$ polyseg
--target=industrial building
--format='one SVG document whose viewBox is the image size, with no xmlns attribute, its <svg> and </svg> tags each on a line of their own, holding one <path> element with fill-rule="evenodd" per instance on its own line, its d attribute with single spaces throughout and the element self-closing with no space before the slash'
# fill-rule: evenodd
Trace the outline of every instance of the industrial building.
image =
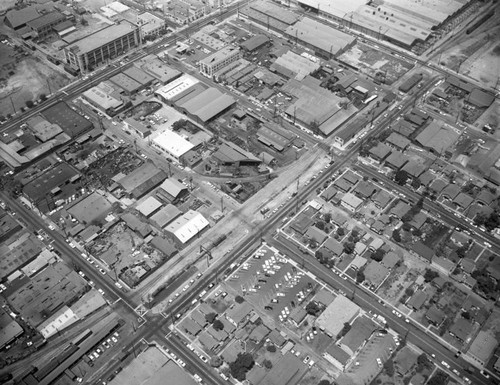
<svg viewBox="0 0 500 385">
<path fill-rule="evenodd" d="M 202 214 L 192 210 L 187 211 L 187 212 L 176 219 L 165 228 L 165 230 L 175 236 L 175 237 L 180 243 L 185 244 L 194 237 L 202 232 L 205 228 L 209 226 L 209 222 L 204 218 Z"/>
<path fill-rule="evenodd" d="M 195 120 L 201 123 L 205 123 L 216 118 L 228 110 L 236 103 L 235 99 L 231 96 L 223 93 L 216 88 L 209 88 L 194 96 L 181 104 L 176 103 L 178 108 L 183 112 L 190 115 Z"/>
<path fill-rule="evenodd" d="M 124 20 L 119 23 L 105 28 L 83 38 L 75 42 L 64 48 L 66 62 L 74 69 L 83 72 L 91 71 L 99 65 L 115 58 L 140 45 L 141 43 L 139 27 L 127 21 Z"/>
<path fill-rule="evenodd" d="M 306 17 L 293 25 L 289 26 L 285 32 L 289 39 L 306 47 L 313 49 L 317 55 L 330 59 L 341 54 L 353 46 L 357 39 L 349 35 L 336 29 L 307 17 Z"/>
<path fill-rule="evenodd" d="M 55 32 L 54 28 L 67 20 L 66 16 L 60 12 L 54 11 L 56 12 L 51 12 L 32 20 L 28 21 L 26 24 L 27 28 L 29 28 L 31 36 L 34 40 L 38 41 L 42 41 L 49 36 Z"/>
<path fill-rule="evenodd" d="M 199 83 L 199 80 L 187 74 L 183 74 L 182 76 L 178 77 L 167 83 L 162 87 L 156 90 L 155 94 L 164 102 L 171 105 L 173 99 L 177 96 L 183 93 L 190 88 L 195 85 Z"/>
<path fill-rule="evenodd" d="M 172 159 L 178 162 L 182 162 L 182 157 L 191 150 L 195 147 L 194 145 L 173 131 L 166 129 L 152 140 L 152 145 L 166 155 Z"/>
<path fill-rule="evenodd" d="M 102 82 L 86 91 L 82 94 L 85 100 L 95 107 L 103 111 L 110 116 L 114 116 L 122 111 L 127 107 L 128 103 L 125 102 L 121 94 L 121 89 L 117 87 L 117 86 L 106 81 L 107 82 Z"/>
<path fill-rule="evenodd" d="M 319 59 L 315 62 L 308 58 L 297 54 L 291 51 L 289 51 L 277 58 L 270 68 L 271 71 L 276 72 L 288 78 L 293 78 L 299 81 L 303 80 L 307 76 L 320 68 L 320 64 Z"/>
<path fill-rule="evenodd" d="M 23 187 L 23 195 L 30 201 L 32 205 L 36 206 L 43 211 L 49 211 L 56 208 L 56 203 L 59 199 L 63 199 L 68 196 L 73 195 L 81 175 L 72 167 L 66 163 L 60 163 L 49 169 Z"/>
<path fill-rule="evenodd" d="M 228 46 L 223 48 L 220 50 L 215 52 L 207 57 L 199 61 L 200 73 L 208 77 L 212 78 L 215 74 L 217 72 L 226 66 L 238 60 L 241 56 L 240 49 L 237 47 Z"/>
<path fill-rule="evenodd" d="M 347 28 L 353 29 L 378 39 L 382 39 L 410 50 L 416 43 L 424 41 L 448 19 L 459 12 L 468 3 L 455 0 L 444 2 L 418 2 L 410 0 L 385 0 L 381 3 L 377 3 L 366 0 L 351 0 L 347 2 L 334 2 L 327 0 L 297 0 L 297 4 L 307 10 L 315 13 L 326 19 L 342 25 Z"/>
<path fill-rule="evenodd" d="M 277 32 L 282 33 L 291 25 L 295 23 L 299 19 L 299 15 L 286 8 L 279 6 L 272 2 L 261 0 L 252 3 L 240 10 L 239 14 L 248 18 L 249 19 Z"/>
<path fill-rule="evenodd" d="M 59 102 L 43 110 L 41 113 L 49 122 L 59 125 L 67 135 L 68 134 L 72 139 L 87 131 L 93 128 L 92 122 L 73 110 L 63 101 L 59 101 Z"/>
<path fill-rule="evenodd" d="M 167 174 L 163 171 L 159 169 L 152 163 L 146 162 L 144 164 L 117 181 L 117 182 L 129 196 L 138 199 L 158 186 L 167 178 Z"/>
<path fill-rule="evenodd" d="M 169 83 L 182 75 L 182 72 L 170 67 L 156 56 L 154 55 L 149 55 L 138 61 L 134 62 L 134 66 L 136 66 L 141 69 L 146 73 L 152 76 L 164 85 Z"/>
<path fill-rule="evenodd" d="M 8 27 L 14 30 L 18 31 L 27 25 L 28 22 L 37 18 L 41 16 L 36 7 L 37 6 L 30 6 L 17 10 L 11 10 L 7 12 L 5 17 L 4 22 Z"/>
</svg>

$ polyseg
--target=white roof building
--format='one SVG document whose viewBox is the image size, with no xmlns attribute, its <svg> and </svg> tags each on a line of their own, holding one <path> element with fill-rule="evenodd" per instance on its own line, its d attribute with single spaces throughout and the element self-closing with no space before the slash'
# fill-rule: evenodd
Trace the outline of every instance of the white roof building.
<svg viewBox="0 0 500 385">
<path fill-rule="evenodd" d="M 194 145 L 173 131 L 170 130 L 166 130 L 154 139 L 153 138 L 154 145 L 171 156 L 178 160 L 183 155 L 195 147 Z"/>
<path fill-rule="evenodd" d="M 166 101 L 168 101 L 199 82 L 199 80 L 187 74 L 185 74 L 162 87 L 154 92 Z"/>
<path fill-rule="evenodd" d="M 210 225 L 207 219 L 203 217 L 203 215 L 193 210 L 190 210 L 184 214 L 168 225 L 165 230 L 173 234 L 183 244 L 187 242 L 199 233 L 204 229 Z"/>
<path fill-rule="evenodd" d="M 316 320 L 316 325 L 330 335 L 336 337 L 344 327 L 344 323 L 351 323 L 360 311 L 360 307 L 342 295 L 338 295 Z"/>
</svg>

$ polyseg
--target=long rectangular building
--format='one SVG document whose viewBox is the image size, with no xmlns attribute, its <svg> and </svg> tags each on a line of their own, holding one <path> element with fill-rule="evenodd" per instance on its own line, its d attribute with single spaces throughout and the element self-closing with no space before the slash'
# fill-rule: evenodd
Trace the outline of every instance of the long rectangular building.
<svg viewBox="0 0 500 385">
<path fill-rule="evenodd" d="M 91 71 L 100 64 L 117 57 L 123 54 L 131 49 L 140 45 L 140 38 L 139 27 L 127 21 L 124 20 L 119 23 L 105 28 L 83 38 L 64 48 L 66 62 L 73 68 L 82 72 Z"/>
<path fill-rule="evenodd" d="M 211 77 L 217 72 L 226 66 L 238 60 L 241 56 L 239 48 L 229 46 L 225 47 L 209 56 L 199 62 L 200 66 L 200 72 L 207 77 Z"/>
</svg>

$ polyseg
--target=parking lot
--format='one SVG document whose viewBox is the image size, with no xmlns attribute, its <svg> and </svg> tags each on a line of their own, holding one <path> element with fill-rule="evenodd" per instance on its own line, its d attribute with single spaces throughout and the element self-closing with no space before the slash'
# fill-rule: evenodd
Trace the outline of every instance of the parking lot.
<svg viewBox="0 0 500 385">
<path fill-rule="evenodd" d="M 395 349 L 399 346 L 400 342 L 391 334 L 376 333 L 372 337 L 366 344 L 356 359 L 347 370 L 345 374 L 338 378 L 338 384 L 352 384 L 351 380 L 359 384 L 369 383 L 383 368 L 383 364 L 390 356 Z"/>
<path fill-rule="evenodd" d="M 238 292 L 242 292 L 250 303 L 264 310 L 274 318 L 278 319 L 282 322 L 286 320 L 293 308 L 300 305 L 314 288 L 315 284 L 314 280 L 292 264 L 285 258 L 264 247 L 256 252 L 254 256 L 241 265 L 241 266 L 227 281 L 228 285 Z"/>
</svg>

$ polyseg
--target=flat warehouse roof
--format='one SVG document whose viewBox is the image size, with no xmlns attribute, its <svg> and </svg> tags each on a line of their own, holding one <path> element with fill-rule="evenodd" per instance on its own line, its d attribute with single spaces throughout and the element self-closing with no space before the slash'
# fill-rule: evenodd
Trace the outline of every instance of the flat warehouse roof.
<svg viewBox="0 0 500 385">
<path fill-rule="evenodd" d="M 118 24 L 112 25 L 85 37 L 64 48 L 68 50 L 76 49 L 75 54 L 82 54 L 90 52 L 104 45 L 122 37 L 139 28 L 128 21 L 124 20 Z"/>
<path fill-rule="evenodd" d="M 356 11 L 359 7 L 367 4 L 368 0 L 356 0 L 342 1 L 320 0 L 298 0 L 298 3 L 306 5 L 311 8 L 315 9 L 319 9 L 321 11 L 340 18 L 346 17 L 348 13 Z"/>
<path fill-rule="evenodd" d="M 154 139 L 153 138 L 154 143 L 166 151 L 170 154 L 177 158 L 183 155 L 193 148 L 194 148 L 194 145 L 176 133 L 172 131 L 167 129 Z"/>
<path fill-rule="evenodd" d="M 186 102 L 180 106 L 185 109 L 191 114 L 197 116 L 200 120 L 204 122 L 209 120 L 216 116 L 223 111 L 230 107 L 236 102 L 235 99 L 228 95 L 221 92 L 215 88 L 209 88 Z"/>
<path fill-rule="evenodd" d="M 134 92 L 141 88 L 142 85 L 138 82 L 123 73 L 119 73 L 109 79 L 110 81 L 123 89 L 129 92 Z"/>
<path fill-rule="evenodd" d="M 154 78 L 146 73 L 142 70 L 134 66 L 133 66 L 122 72 L 126 75 L 135 81 L 141 84 L 141 85 L 145 85 L 153 81 L 155 79 Z"/>
<path fill-rule="evenodd" d="M 120 107 L 123 103 L 123 101 L 117 99 L 109 95 L 98 85 L 88 90 L 83 93 L 84 97 L 95 103 L 96 105 L 105 110 L 112 108 L 112 109 Z"/>
<path fill-rule="evenodd" d="M 356 39 L 350 35 L 346 34 L 326 25 L 306 17 L 287 28 L 285 32 L 289 35 L 307 43 L 326 52 L 330 52 L 331 54 L 335 55 L 349 45 L 355 42 Z"/>
<path fill-rule="evenodd" d="M 93 127 L 93 123 L 88 120 L 70 108 L 63 100 L 42 111 L 41 113 L 49 122 L 57 124 L 69 135 L 73 137 L 77 136 L 83 132 L 88 130 Z"/>
<path fill-rule="evenodd" d="M 199 82 L 199 80 L 187 74 L 185 74 L 178 78 L 177 78 L 164 86 L 159 88 L 156 93 L 165 99 L 169 100 L 173 98 Z"/>
<path fill-rule="evenodd" d="M 66 163 L 60 163 L 50 169 L 26 185 L 24 187 L 23 192 L 35 201 L 47 195 L 55 188 L 60 186 L 68 181 L 73 177 L 80 174 Z"/>
</svg>

